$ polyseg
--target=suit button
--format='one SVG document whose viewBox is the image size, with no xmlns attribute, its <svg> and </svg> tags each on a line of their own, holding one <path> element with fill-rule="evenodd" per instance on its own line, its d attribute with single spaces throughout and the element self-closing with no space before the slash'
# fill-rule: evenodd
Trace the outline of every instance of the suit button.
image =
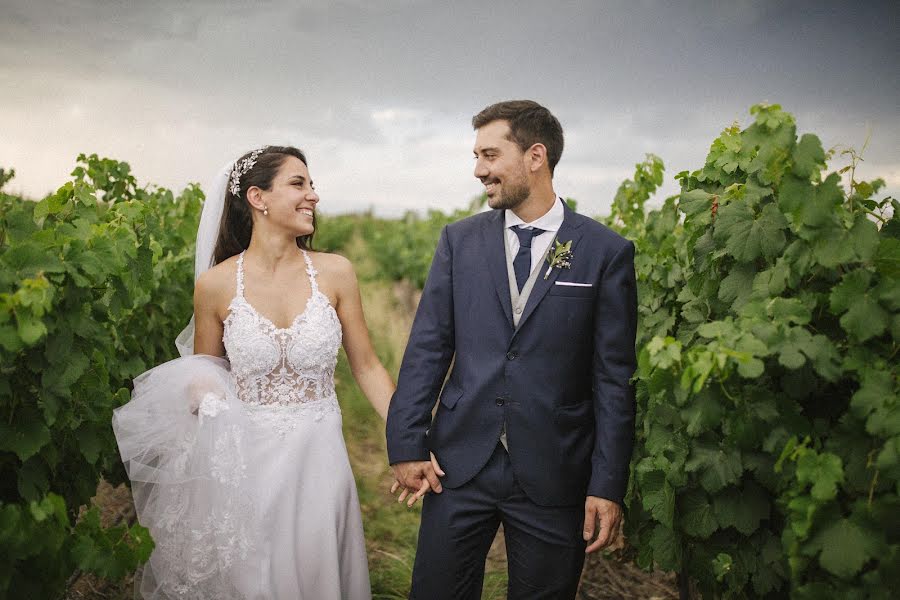
<svg viewBox="0 0 900 600">
<path fill-rule="evenodd" d="M 505 399 L 501 397 L 497 397 L 499 398 L 496 398 L 495 402 L 498 407 L 502 407 L 505 403 Z"/>
<path fill-rule="evenodd" d="M 518 355 L 515 351 L 511 351 L 506 354 L 507 359 L 510 360 L 515 360 L 517 357 L 518 359 Z"/>
</svg>

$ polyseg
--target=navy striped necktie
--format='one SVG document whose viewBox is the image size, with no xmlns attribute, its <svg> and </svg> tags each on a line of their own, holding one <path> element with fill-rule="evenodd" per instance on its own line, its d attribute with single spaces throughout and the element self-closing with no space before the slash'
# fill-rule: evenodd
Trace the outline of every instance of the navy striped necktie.
<svg viewBox="0 0 900 600">
<path fill-rule="evenodd" d="M 546 231 L 538 228 L 524 228 L 520 226 L 512 226 L 511 229 L 518 236 L 520 245 L 517 253 L 513 261 L 513 265 L 519 292 L 521 291 L 530 274 L 532 269 L 531 260 L 531 248 L 533 238 Z"/>
</svg>

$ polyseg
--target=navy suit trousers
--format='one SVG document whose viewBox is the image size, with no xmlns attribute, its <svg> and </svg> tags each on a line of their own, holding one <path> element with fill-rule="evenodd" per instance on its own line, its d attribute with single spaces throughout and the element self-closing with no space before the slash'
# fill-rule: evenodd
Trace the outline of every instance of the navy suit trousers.
<svg viewBox="0 0 900 600">
<path fill-rule="evenodd" d="M 542 507 L 529 500 L 517 482 L 507 451 L 499 443 L 488 462 L 474 478 L 458 488 L 444 488 L 440 494 L 429 493 L 424 499 L 418 546 L 412 579 L 411 600 L 477 600 L 481 598 L 486 556 L 500 524 L 503 524 L 508 562 L 508 596 L 509 600 L 574 599 L 583 565 L 586 545 L 582 537 L 584 514 L 584 505 Z"/>
</svg>

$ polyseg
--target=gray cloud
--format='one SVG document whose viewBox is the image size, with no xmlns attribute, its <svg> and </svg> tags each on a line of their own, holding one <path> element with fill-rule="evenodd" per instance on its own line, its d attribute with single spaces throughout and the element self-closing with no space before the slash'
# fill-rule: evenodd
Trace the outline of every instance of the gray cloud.
<svg viewBox="0 0 900 600">
<path fill-rule="evenodd" d="M 667 163 L 667 190 L 673 191 L 672 173 L 701 165 L 711 140 L 733 120 L 749 123 L 748 106 L 760 101 L 778 102 L 797 115 L 800 130 L 818 132 L 827 146 L 842 143 L 861 146 L 868 128 L 873 132 L 863 176 L 886 176 L 895 195 L 900 188 L 899 111 L 900 79 L 893 74 L 900 52 L 897 3 L 777 2 L 623 2 L 566 1 L 562 2 L 310 1 L 43 1 L 14 0 L 5 4 L 0 29 L 0 86 L 0 165 L 17 167 L 21 189 L 36 196 L 62 183 L 78 151 L 98 151 L 132 163 L 140 177 L 174 188 L 200 179 L 230 158 L 262 142 L 293 142 L 306 148 L 335 211 L 374 207 L 387 215 L 410 208 L 463 206 L 480 188 L 471 175 L 471 115 L 492 101 L 526 96 L 545 103 L 559 116 L 567 131 L 567 147 L 557 175 L 558 192 L 578 197 L 587 211 L 605 212 L 618 183 L 648 151 L 661 155 Z"/>
</svg>

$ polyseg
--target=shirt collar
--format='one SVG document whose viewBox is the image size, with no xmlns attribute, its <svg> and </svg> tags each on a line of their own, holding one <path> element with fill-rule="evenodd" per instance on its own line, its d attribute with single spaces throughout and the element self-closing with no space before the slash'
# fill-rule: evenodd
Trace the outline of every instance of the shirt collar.
<svg viewBox="0 0 900 600">
<path fill-rule="evenodd" d="M 561 199 L 557 197 L 557 200 L 546 214 L 527 224 L 511 210 L 504 210 L 505 216 L 505 225 L 507 229 L 513 226 L 522 225 L 526 227 L 537 227 L 546 231 L 558 231 L 564 220 L 564 210 Z"/>
</svg>

